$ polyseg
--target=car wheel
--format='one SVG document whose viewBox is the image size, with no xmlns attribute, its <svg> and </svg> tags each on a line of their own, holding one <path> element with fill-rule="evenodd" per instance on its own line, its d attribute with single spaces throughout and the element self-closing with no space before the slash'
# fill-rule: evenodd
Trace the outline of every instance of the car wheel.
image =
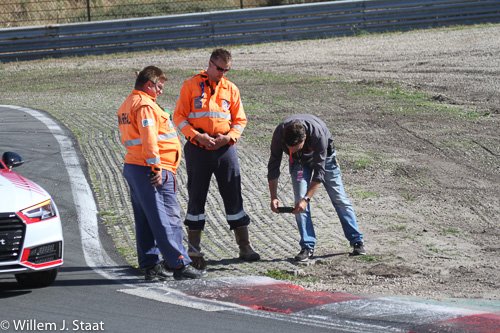
<svg viewBox="0 0 500 333">
<path fill-rule="evenodd" d="M 37 272 L 16 274 L 15 277 L 19 285 L 23 287 L 32 288 L 44 287 L 48 286 L 54 282 L 56 278 L 58 271 L 57 267 L 55 269 Z"/>
</svg>

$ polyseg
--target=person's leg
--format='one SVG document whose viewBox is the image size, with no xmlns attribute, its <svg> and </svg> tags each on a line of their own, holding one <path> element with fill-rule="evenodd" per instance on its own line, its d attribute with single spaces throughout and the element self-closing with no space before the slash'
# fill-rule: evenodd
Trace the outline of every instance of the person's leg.
<svg viewBox="0 0 500 333">
<path fill-rule="evenodd" d="M 188 179 L 187 185 L 189 198 L 188 203 L 187 212 L 184 223 L 188 228 L 190 230 L 203 230 L 205 223 L 205 205 L 210 184 L 210 180 L 213 172 L 212 163 L 212 153 L 189 142 L 187 142 L 184 149 L 186 165 L 186 171 Z"/>
<path fill-rule="evenodd" d="M 141 199 L 145 196 L 144 190 L 138 184 L 142 182 L 149 182 L 149 170 L 143 167 L 129 164 L 124 165 L 123 173 L 129 185 L 134 216 L 135 221 L 136 241 L 139 267 L 146 268 L 161 262 L 159 249 L 157 248 L 154 236 L 150 228 L 145 212 L 141 203 Z M 145 191 L 153 192 L 152 186 L 148 186 L 151 188 L 146 188 Z"/>
<path fill-rule="evenodd" d="M 345 193 L 341 175 L 341 171 L 336 162 L 335 156 L 330 156 L 326 158 L 325 179 L 324 185 L 340 220 L 345 236 L 352 246 L 357 242 L 363 242 L 363 234 L 359 233 L 356 217 L 352 206 Z"/>
<path fill-rule="evenodd" d="M 290 166 L 290 171 L 294 193 L 295 204 L 301 200 L 305 195 L 309 186 L 312 175 L 312 170 L 307 166 L 302 166 L 298 163 L 295 163 Z M 315 232 L 311 216 L 310 206 L 308 203 L 306 210 L 303 212 L 295 215 L 297 225 L 301 238 L 299 243 L 302 248 L 314 249 L 316 242 Z M 301 169 L 303 173 L 303 176 L 298 178 L 298 174 Z"/>
<path fill-rule="evenodd" d="M 250 223 L 250 219 L 243 209 L 243 202 L 241 190 L 241 178 L 239 165 L 236 147 L 228 145 L 214 152 L 216 160 L 214 168 L 214 174 L 218 184 L 219 192 L 223 200 L 227 221 L 231 230 L 241 227 L 246 226 Z"/>
<path fill-rule="evenodd" d="M 148 203 L 146 209 L 146 213 L 152 231 L 155 237 L 157 245 L 161 252 L 169 267 L 174 268 L 184 265 L 190 264 L 191 260 L 183 243 L 183 237 L 182 222 L 180 212 L 180 208 L 177 199 L 175 175 L 170 171 L 162 170 L 163 184 L 154 188 L 154 196 Z"/>
<path fill-rule="evenodd" d="M 217 156 L 217 163 L 214 172 L 218 185 L 220 193 L 224 203 L 227 221 L 230 227 L 230 230 L 234 230 L 236 241 L 239 247 L 239 258 L 246 261 L 254 261 L 260 259 L 260 255 L 254 251 L 249 238 L 248 227 L 250 220 L 249 216 L 245 212 L 243 208 L 243 202 L 241 190 L 241 179 L 237 151 L 236 147 L 228 145 L 214 152 Z"/>
<path fill-rule="evenodd" d="M 150 209 L 145 210 L 151 227 L 155 237 L 159 248 L 168 265 L 173 271 L 173 276 L 175 280 L 198 279 L 207 275 L 206 270 L 199 270 L 191 266 L 191 260 L 183 243 L 183 237 L 182 222 L 180 212 L 180 208 L 177 199 L 177 185 L 175 176 L 171 171 L 163 170 L 162 175 L 164 184 L 155 187 L 155 200 L 152 200 Z"/>
</svg>

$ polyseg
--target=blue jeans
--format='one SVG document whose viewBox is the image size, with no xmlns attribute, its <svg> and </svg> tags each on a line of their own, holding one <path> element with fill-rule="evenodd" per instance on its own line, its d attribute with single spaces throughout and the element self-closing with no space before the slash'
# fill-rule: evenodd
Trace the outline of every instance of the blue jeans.
<svg viewBox="0 0 500 333">
<path fill-rule="evenodd" d="M 358 230 L 356 217 L 352 206 L 345 193 L 342 181 L 340 168 L 337 164 L 335 158 L 335 154 L 326 158 L 324 185 L 334 207 L 340 220 L 345 236 L 352 246 L 357 242 L 363 242 L 363 235 Z M 311 163 L 305 164 L 293 163 L 290 167 L 290 171 L 294 191 L 295 203 L 301 200 L 305 195 L 310 183 L 313 171 Z M 295 215 L 297 224 L 301 238 L 300 243 L 301 248 L 309 248 L 314 249 L 316 242 L 315 232 L 311 217 L 310 205 L 309 204 L 304 212 Z M 302 167 L 303 173 L 303 180 L 297 181 L 297 172 Z"/>
</svg>

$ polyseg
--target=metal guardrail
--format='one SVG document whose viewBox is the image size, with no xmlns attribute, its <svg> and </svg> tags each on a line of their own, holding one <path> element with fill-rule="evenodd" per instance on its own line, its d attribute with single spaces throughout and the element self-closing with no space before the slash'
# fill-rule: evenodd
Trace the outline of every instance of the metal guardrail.
<svg viewBox="0 0 500 333">
<path fill-rule="evenodd" d="M 162 49 L 196 48 L 243 44 L 352 35 L 367 32 L 403 31 L 420 28 L 500 22 L 500 0 L 411 0 L 407 1 L 391 0 L 346 0 L 300 5 L 294 5 L 199 13 L 144 18 L 17 28 L 0 29 L 0 62 L 37 59 L 47 57 L 55 57 Z"/>
</svg>

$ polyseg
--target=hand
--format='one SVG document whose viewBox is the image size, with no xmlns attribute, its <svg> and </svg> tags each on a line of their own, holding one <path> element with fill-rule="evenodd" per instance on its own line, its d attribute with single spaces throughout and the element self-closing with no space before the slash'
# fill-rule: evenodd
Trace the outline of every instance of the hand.
<svg viewBox="0 0 500 333">
<path fill-rule="evenodd" d="M 156 172 L 152 172 L 151 175 L 151 185 L 154 187 L 161 185 L 162 185 L 162 176 L 161 172 L 155 173 Z"/>
<path fill-rule="evenodd" d="M 216 150 L 224 146 L 230 142 L 231 138 L 229 135 L 225 135 L 217 132 L 215 140 L 215 145 L 213 148 Z"/>
<path fill-rule="evenodd" d="M 280 206 L 280 201 L 277 199 L 272 199 L 271 202 L 270 206 L 272 211 L 276 213 L 280 213 L 279 212 L 277 208 L 278 207 Z"/>
<path fill-rule="evenodd" d="M 296 205 L 293 211 L 291 212 L 294 214 L 298 214 L 305 211 L 307 207 L 308 203 L 305 199 L 301 199 Z"/>
<path fill-rule="evenodd" d="M 200 133 L 196 135 L 194 139 L 199 143 L 204 146 L 208 148 L 214 148 L 214 147 L 216 144 L 216 140 L 210 136 L 206 133 Z"/>
</svg>

